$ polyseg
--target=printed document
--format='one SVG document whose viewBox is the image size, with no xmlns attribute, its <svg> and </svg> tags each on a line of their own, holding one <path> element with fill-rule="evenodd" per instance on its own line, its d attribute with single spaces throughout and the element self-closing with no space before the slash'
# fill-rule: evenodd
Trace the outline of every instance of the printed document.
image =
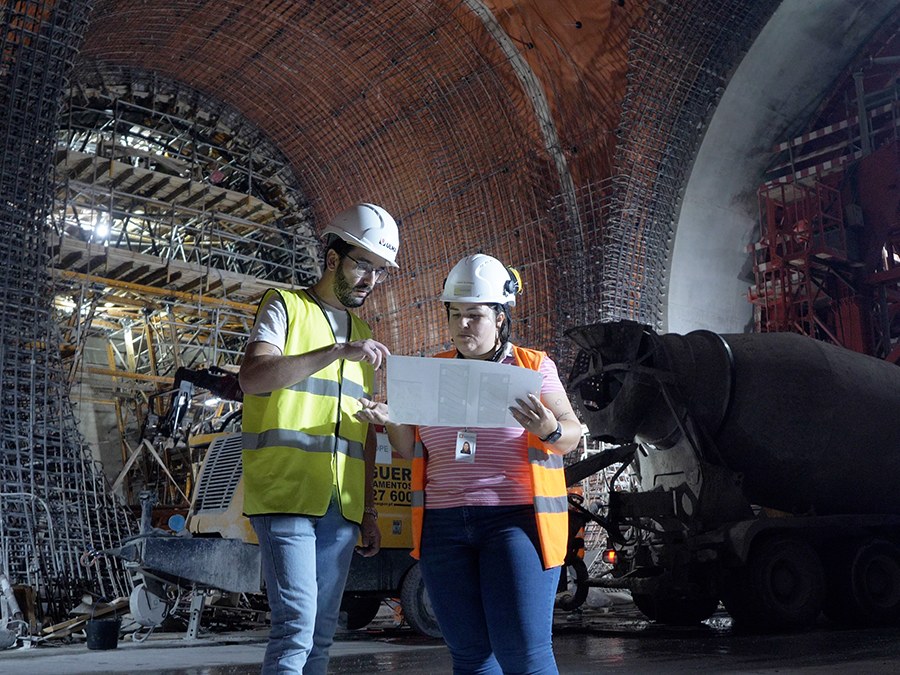
<svg viewBox="0 0 900 675">
<path fill-rule="evenodd" d="M 527 400 L 527 393 L 540 394 L 542 379 L 540 372 L 507 364 L 468 359 L 430 358 L 390 355 L 387 359 L 387 403 L 391 420 L 397 423 L 421 425 L 466 427 L 520 427 L 507 409 L 519 398 Z"/>
</svg>

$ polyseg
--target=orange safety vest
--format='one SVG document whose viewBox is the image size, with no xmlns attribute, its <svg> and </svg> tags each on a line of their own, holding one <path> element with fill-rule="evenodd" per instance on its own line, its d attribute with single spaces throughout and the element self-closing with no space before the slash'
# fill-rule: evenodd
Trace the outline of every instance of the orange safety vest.
<svg viewBox="0 0 900 675">
<path fill-rule="evenodd" d="M 563 564 L 567 551 L 568 529 L 568 505 L 563 462 L 563 456 L 544 443 L 530 431 L 527 436 L 529 462 L 532 476 L 532 495 L 544 567 L 548 569 Z M 417 428 L 412 465 L 412 525 L 413 547 L 411 555 L 419 559 L 425 504 L 426 465 L 425 450 Z M 538 370 L 546 353 L 517 346 L 512 346 L 516 366 Z M 453 358 L 457 354 L 455 349 L 435 355 L 439 358 Z"/>
</svg>

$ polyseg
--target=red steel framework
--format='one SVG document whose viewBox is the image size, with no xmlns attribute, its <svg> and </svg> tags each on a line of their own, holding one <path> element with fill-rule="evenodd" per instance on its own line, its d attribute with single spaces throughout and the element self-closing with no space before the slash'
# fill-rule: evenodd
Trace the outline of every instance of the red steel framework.
<svg viewBox="0 0 900 675">
<path fill-rule="evenodd" d="M 800 182 L 766 182 L 758 191 L 760 238 L 747 248 L 752 255 L 755 281 L 747 295 L 754 307 L 755 328 L 759 332 L 797 332 L 900 364 L 900 226 L 895 185 L 887 179 L 881 187 L 871 188 L 861 204 L 847 204 L 848 176 L 843 173 L 825 177 L 819 173 L 819 180 L 808 185 Z M 896 141 L 854 164 L 857 175 L 865 182 L 874 174 L 898 175 L 900 144 Z M 869 213 L 871 222 L 864 222 L 863 212 Z"/>
<path fill-rule="evenodd" d="M 748 292 L 758 332 L 789 331 L 806 335 L 900 364 L 900 121 L 900 96 L 896 84 L 896 65 L 899 57 L 895 23 L 884 30 L 890 37 L 848 69 L 839 88 L 821 106 L 814 127 L 773 147 L 776 159 L 766 172 L 766 181 L 758 189 L 759 239 L 748 247 L 753 262 L 754 282 Z"/>
<path fill-rule="evenodd" d="M 894 21 L 884 27 L 883 40 L 873 42 L 872 51 L 851 65 L 830 97 L 822 102 L 810 129 L 773 147 L 774 158 L 758 191 L 759 238 L 747 248 L 752 256 L 755 281 L 748 294 L 753 307 L 757 332 L 787 331 L 800 333 L 900 364 L 900 190 L 900 97 L 896 85 L 896 67 L 900 53 L 896 38 L 898 24 Z"/>
<path fill-rule="evenodd" d="M 848 242 L 856 241 L 845 225 L 840 190 L 816 181 L 810 186 L 798 183 L 779 184 L 764 186 L 758 191 L 761 238 L 748 248 L 754 257 L 755 284 L 750 288 L 749 298 L 753 305 L 757 332 L 791 331 L 828 341 L 865 353 L 871 352 L 871 332 L 866 325 L 864 302 L 857 279 L 861 265 Z"/>
</svg>

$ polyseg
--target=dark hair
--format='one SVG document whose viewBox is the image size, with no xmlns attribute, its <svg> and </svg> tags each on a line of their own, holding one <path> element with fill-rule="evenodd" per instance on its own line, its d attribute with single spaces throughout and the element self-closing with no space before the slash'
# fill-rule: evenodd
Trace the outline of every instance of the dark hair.
<svg viewBox="0 0 900 675">
<path fill-rule="evenodd" d="M 491 305 L 492 309 L 497 313 L 504 313 L 505 318 L 499 332 L 499 338 L 502 345 L 509 341 L 511 330 L 511 316 L 510 309 L 508 304 L 502 304 L 496 303 Z"/>
<path fill-rule="evenodd" d="M 325 246 L 323 256 L 323 260 L 326 259 L 329 251 L 334 250 L 342 260 L 350 252 L 353 246 L 335 234 L 329 234 L 325 242 Z"/>
</svg>

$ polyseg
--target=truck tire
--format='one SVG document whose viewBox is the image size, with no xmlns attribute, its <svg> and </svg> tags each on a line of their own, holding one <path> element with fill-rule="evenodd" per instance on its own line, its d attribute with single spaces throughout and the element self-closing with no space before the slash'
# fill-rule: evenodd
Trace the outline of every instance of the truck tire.
<svg viewBox="0 0 900 675">
<path fill-rule="evenodd" d="M 345 594 L 342 599 L 340 611 L 346 615 L 346 623 L 345 627 L 349 630 L 357 630 L 365 627 L 376 617 L 381 605 L 381 598 L 373 596 L 351 595 Z"/>
<path fill-rule="evenodd" d="M 680 626 L 695 625 L 711 617 L 718 607 L 719 602 L 717 598 L 704 595 L 668 596 L 661 594 L 640 593 L 632 591 L 632 598 L 638 609 L 650 620 L 669 625 Z"/>
<path fill-rule="evenodd" d="M 414 630 L 429 637 L 438 638 L 442 637 L 441 629 L 433 612 L 423 580 L 418 562 L 407 571 L 402 582 L 401 589 L 401 605 L 405 619 Z"/>
<path fill-rule="evenodd" d="M 825 575 L 821 560 L 815 550 L 806 542 L 791 536 L 779 535 L 754 543 L 746 564 L 727 571 L 723 576 L 723 604 L 738 626 L 754 630 L 786 630 L 802 628 L 811 625 L 822 609 L 825 597 Z"/>
<path fill-rule="evenodd" d="M 825 608 L 826 616 L 834 622 L 855 625 L 877 625 L 895 622 L 900 618 L 900 548 L 888 541 L 877 539 L 868 539 L 851 548 L 849 554 L 837 562 L 829 571 L 829 595 Z"/>
<path fill-rule="evenodd" d="M 587 567 L 583 559 L 577 556 L 567 558 L 561 572 L 561 583 L 564 576 L 566 584 L 564 589 L 557 594 L 556 604 L 561 610 L 571 612 L 580 607 L 585 601 L 589 591 L 588 580 L 589 576 Z"/>
</svg>

